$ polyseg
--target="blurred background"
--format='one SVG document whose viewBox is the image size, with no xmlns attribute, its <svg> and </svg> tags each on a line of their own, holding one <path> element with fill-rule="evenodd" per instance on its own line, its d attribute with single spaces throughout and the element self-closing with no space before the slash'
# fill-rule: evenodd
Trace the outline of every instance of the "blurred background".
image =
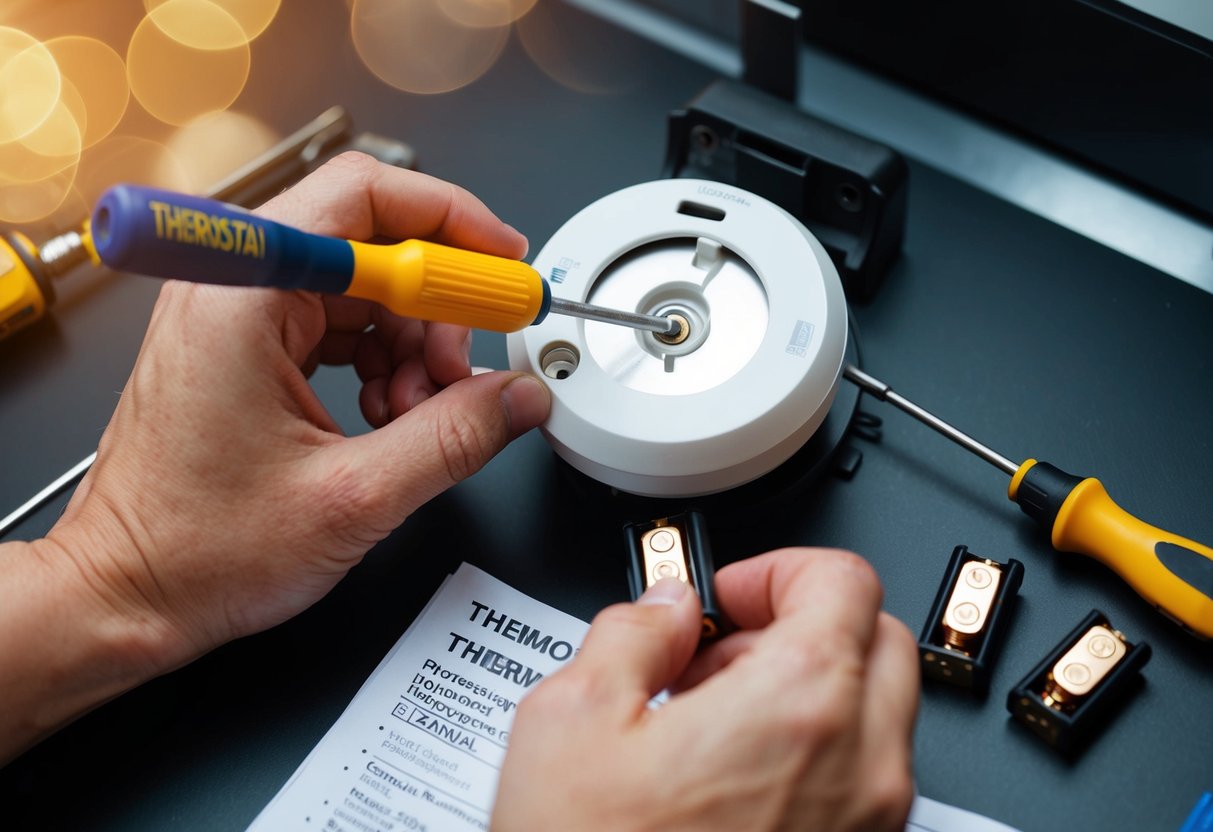
<svg viewBox="0 0 1213 832">
<path fill-rule="evenodd" d="M 1209 494 L 1213 292 L 1213 24 L 1133 15 L 1136 7 L 1159 13 L 1165 0 L 803 0 L 800 109 L 888 145 L 910 159 L 912 191 L 903 253 L 875 301 L 853 307 L 867 368 L 1001 450 L 1037 450 L 1073 470 L 1099 475 L 1130 509 L 1200 540 L 1212 539 Z M 36 243 L 80 224 L 100 192 L 119 180 L 201 192 L 336 104 L 347 109 L 357 133 L 372 132 L 413 146 L 420 170 L 464 185 L 539 247 L 570 217 L 603 194 L 661 176 L 668 115 L 717 79 L 742 73 L 735 0 L 6 0 L 0 3 L 0 231 L 20 230 Z M 531 595 L 584 618 L 627 593 L 616 506 L 585 499 L 535 433 L 405 523 L 324 601 L 285 626 L 233 644 L 96 710 L 0 772 L 5 829 L 243 828 L 290 776 L 445 576 L 465 558 Z M 713 528 L 718 565 L 788 542 L 845 546 L 868 555 L 886 585 L 886 608 L 917 630 L 936 591 L 943 559 L 960 541 L 997 559 L 1022 558 L 1029 571 L 1015 627 L 991 689 L 1005 692 L 1084 612 L 1096 606 L 1155 650 L 1144 693 L 1077 765 L 1058 759 L 1010 722 L 999 694 L 982 700 L 926 689 L 915 750 L 920 791 L 1025 828 L 1175 829 L 1210 779 L 1213 748 L 1197 730 L 1210 711 L 1211 657 L 1094 561 L 1055 557 L 1006 501 L 989 470 L 902 417 L 887 416 L 881 447 L 865 447 L 863 468 L 851 482 L 824 482 L 776 521 Z M 159 282 L 82 267 L 61 278 L 54 312 L 0 343 L 0 434 L 9 438 L 0 469 L 0 515 L 94 451 L 138 350 Z M 365 430 L 349 368 L 321 368 L 312 384 L 346 431 Z M 65 491 L 12 532 L 14 540 L 45 534 L 69 498 Z M 504 366 L 503 338 L 477 334 L 474 363 Z M 1209 22 L 1210 0 L 1175 2 Z"/>
<path fill-rule="evenodd" d="M 356 107 L 358 100 L 382 100 L 383 86 L 422 97 L 448 93 L 474 83 L 499 60 L 513 34 L 534 64 L 558 82 L 584 93 L 610 92 L 637 80 L 626 71 L 608 71 L 606 45 L 561 38 L 556 14 L 532 0 L 355 0 L 285 4 L 280 0 L 141 0 L 104 4 L 82 0 L 8 0 L 0 14 L 0 220 L 35 239 L 80 222 L 103 189 L 122 180 L 200 193 L 333 103 Z M 411 96 L 396 98 L 405 109 Z"/>
</svg>

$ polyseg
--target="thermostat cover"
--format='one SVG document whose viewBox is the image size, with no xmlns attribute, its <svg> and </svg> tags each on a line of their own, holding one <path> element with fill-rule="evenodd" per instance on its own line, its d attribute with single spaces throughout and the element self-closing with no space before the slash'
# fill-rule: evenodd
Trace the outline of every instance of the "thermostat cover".
<svg viewBox="0 0 1213 832">
<path fill-rule="evenodd" d="M 685 342 L 669 345 L 653 334 L 605 323 L 554 315 L 507 338 L 510 367 L 545 377 L 552 394 L 552 412 L 542 431 L 557 453 L 582 473 L 621 490 L 646 496 L 689 497 L 727 490 L 762 476 L 796 453 L 823 421 L 836 393 L 848 335 L 847 309 L 838 274 L 821 244 L 789 213 L 754 193 L 708 181 L 675 178 L 636 185 L 601 198 L 572 217 L 539 252 L 532 265 L 550 282 L 553 296 L 649 314 L 680 314 L 691 323 Z"/>
</svg>

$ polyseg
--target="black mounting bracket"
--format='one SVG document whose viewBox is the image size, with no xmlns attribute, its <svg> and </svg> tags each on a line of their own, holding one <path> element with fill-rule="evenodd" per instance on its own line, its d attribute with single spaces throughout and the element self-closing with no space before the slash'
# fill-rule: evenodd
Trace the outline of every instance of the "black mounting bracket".
<svg viewBox="0 0 1213 832">
<path fill-rule="evenodd" d="M 768 198 L 803 222 L 825 247 L 839 271 L 847 296 L 855 301 L 871 298 L 900 251 L 906 216 L 908 165 L 894 150 L 807 114 L 790 103 L 736 81 L 722 80 L 713 83 L 686 106 L 670 114 L 664 175 L 670 178 L 701 178 L 734 185 Z"/>
</svg>

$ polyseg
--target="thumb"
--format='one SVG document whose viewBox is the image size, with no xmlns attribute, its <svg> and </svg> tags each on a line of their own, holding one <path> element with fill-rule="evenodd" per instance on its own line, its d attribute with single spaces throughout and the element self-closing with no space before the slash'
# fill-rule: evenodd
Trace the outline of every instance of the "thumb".
<svg viewBox="0 0 1213 832">
<path fill-rule="evenodd" d="M 441 492 L 477 472 L 510 441 L 542 423 L 550 410 L 550 393 L 536 377 L 522 373 L 493 372 L 466 378 L 452 384 L 384 427 L 348 441 L 341 452 L 357 457 L 350 463 L 373 480 L 382 506 L 395 514 L 395 525 Z"/>
<path fill-rule="evenodd" d="M 577 657 L 565 672 L 572 674 L 585 674 L 584 678 L 593 682 L 585 686 L 606 703 L 618 702 L 626 714 L 675 681 L 681 674 L 694 654 L 702 627 L 702 612 L 697 596 L 688 585 L 674 578 L 666 578 L 655 584 L 634 604 L 618 604 L 604 609 L 594 620 Z"/>
</svg>

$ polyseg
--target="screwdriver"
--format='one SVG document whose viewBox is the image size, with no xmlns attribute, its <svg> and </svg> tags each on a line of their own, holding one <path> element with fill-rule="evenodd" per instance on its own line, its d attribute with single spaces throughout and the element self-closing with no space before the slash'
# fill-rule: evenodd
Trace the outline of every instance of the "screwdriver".
<svg viewBox="0 0 1213 832">
<path fill-rule="evenodd" d="M 512 332 L 542 321 L 551 312 L 622 325 L 666 335 L 679 334 L 682 325 L 674 319 L 605 308 L 553 297 L 548 282 L 532 267 L 520 261 L 416 240 L 384 245 L 339 239 L 303 232 L 218 201 L 146 187 L 118 185 L 103 193 L 94 210 L 91 223 L 92 243 L 102 263 L 116 270 L 204 283 L 296 289 L 340 294 L 375 301 L 398 315 L 501 332 Z"/>
<path fill-rule="evenodd" d="M 90 260 L 93 254 L 88 225 L 84 224 L 56 235 L 38 245 L 22 232 L 10 231 L 0 234 L 0 341 L 40 320 L 56 301 L 54 282 Z M 278 189 L 325 152 L 348 137 L 353 121 L 342 107 L 333 107 L 210 189 L 207 195 L 213 198 L 240 202 L 251 201 L 277 183 Z"/>
<path fill-rule="evenodd" d="M 1008 496 L 1049 535 L 1055 550 L 1087 555 L 1107 565 L 1157 609 L 1196 636 L 1213 639 L 1213 549 L 1139 520 L 1114 503 L 1098 479 L 1071 475 L 1046 462 L 1029 459 L 1018 465 L 893 391 L 888 385 L 849 364 L 843 368 L 844 377 L 881 401 L 889 402 L 1011 476 Z"/>
</svg>

